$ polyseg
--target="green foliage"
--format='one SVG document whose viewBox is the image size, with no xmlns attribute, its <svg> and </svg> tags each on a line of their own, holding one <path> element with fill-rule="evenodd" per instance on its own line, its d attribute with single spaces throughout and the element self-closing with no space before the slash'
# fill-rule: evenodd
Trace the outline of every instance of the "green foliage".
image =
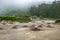
<svg viewBox="0 0 60 40">
<path fill-rule="evenodd" d="M 30 16 L 0 16 L 0 19 L 3 20 L 9 20 L 13 21 L 24 22 L 30 22 L 31 21 L 29 17 Z"/>
<path fill-rule="evenodd" d="M 31 21 L 29 17 L 30 16 L 22 16 L 18 18 L 17 17 L 17 21 L 22 22 L 20 23 L 26 22 L 30 22 Z"/>
<path fill-rule="evenodd" d="M 60 20 L 56 20 L 55 23 L 60 23 Z"/>
<path fill-rule="evenodd" d="M 51 4 L 49 4 L 43 3 L 37 6 L 33 6 L 27 11 L 23 11 L 19 9 L 11 9 L 5 10 L 7 11 L 3 14 L 2 15 L 1 17 L 0 15 L 0 19 L 3 20 L 9 20 L 22 22 L 27 22 L 31 21 L 29 17 L 32 16 L 32 17 L 35 16 L 39 17 L 44 20 L 56 19 L 60 19 L 60 1 L 56 1 L 55 3 L 55 1 Z"/>
<path fill-rule="evenodd" d="M 3 20 L 12 20 L 12 21 L 16 20 L 15 16 L 0 16 L 0 19 Z"/>
<path fill-rule="evenodd" d="M 40 18 L 43 20 L 55 20 L 52 18 Z"/>
<path fill-rule="evenodd" d="M 40 17 L 40 16 L 44 18 L 60 18 L 60 1 L 56 1 L 56 2 L 51 3 L 53 4 L 48 4 L 42 3 L 41 5 L 37 5 L 39 6 L 37 7 L 34 6 L 30 8 L 29 12 L 31 16 L 35 16 L 33 15 Z"/>
</svg>

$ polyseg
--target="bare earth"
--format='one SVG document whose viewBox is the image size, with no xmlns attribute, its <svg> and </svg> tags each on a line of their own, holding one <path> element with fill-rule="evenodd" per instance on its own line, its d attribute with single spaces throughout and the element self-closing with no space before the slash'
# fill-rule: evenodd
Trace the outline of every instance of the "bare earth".
<svg viewBox="0 0 60 40">
<path fill-rule="evenodd" d="M 52 28 L 45 27 L 47 28 L 44 27 L 43 29 L 42 27 L 40 31 L 33 31 L 29 29 L 31 28 L 21 28 L 23 27 L 16 29 L 11 29 L 5 30 L 7 29 L 3 30 L 0 30 L 0 40 L 60 40 L 60 25 L 54 25 L 54 27 Z M 9 27 L 6 25 L 5 25 L 5 26 Z"/>
</svg>

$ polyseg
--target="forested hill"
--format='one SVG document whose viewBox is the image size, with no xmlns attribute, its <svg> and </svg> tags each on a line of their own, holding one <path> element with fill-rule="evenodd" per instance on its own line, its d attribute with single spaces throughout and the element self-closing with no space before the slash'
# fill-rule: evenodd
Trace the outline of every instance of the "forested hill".
<svg viewBox="0 0 60 40">
<path fill-rule="evenodd" d="M 60 1 L 54 1 L 53 3 L 49 4 L 43 3 L 40 5 L 37 6 L 39 7 L 33 6 L 31 7 L 29 11 L 30 13 L 30 15 L 34 16 L 34 15 L 39 17 L 43 17 L 52 18 L 60 18 Z"/>
<path fill-rule="evenodd" d="M 27 10 L 17 9 L 18 8 L 14 9 L 10 8 L 12 9 L 10 9 L 8 8 L 4 10 L 2 11 L 4 12 L 0 13 L 2 15 L 18 15 L 16 16 L 28 15 Z"/>
<path fill-rule="evenodd" d="M 25 15 L 36 16 L 46 18 L 60 18 L 60 1 L 54 1 L 53 3 L 49 4 L 44 3 L 40 4 L 37 6 L 33 6 L 31 7 L 27 10 L 14 9 L 6 10 L 5 11 L 3 14 L 6 15 L 22 15 L 20 16 Z"/>
</svg>

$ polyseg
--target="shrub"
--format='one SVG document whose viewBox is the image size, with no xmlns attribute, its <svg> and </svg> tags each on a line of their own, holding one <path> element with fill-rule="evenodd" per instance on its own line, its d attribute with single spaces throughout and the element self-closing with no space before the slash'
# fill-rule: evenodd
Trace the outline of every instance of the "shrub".
<svg viewBox="0 0 60 40">
<path fill-rule="evenodd" d="M 60 23 L 60 20 L 56 20 L 55 23 Z"/>
<path fill-rule="evenodd" d="M 2 20 L 6 20 L 17 21 L 22 23 L 25 22 L 30 22 L 31 21 L 29 17 L 30 16 L 0 16 L 1 21 Z"/>
</svg>

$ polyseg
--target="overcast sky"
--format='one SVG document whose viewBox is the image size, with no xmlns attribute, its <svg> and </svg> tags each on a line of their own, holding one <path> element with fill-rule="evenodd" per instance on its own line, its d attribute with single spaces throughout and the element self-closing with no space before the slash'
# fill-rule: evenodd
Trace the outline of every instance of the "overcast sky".
<svg viewBox="0 0 60 40">
<path fill-rule="evenodd" d="M 49 3 L 55 0 L 0 0 L 0 6 L 20 6 L 18 5 L 22 6 L 26 6 L 32 4 L 44 3 L 43 2 Z"/>
<path fill-rule="evenodd" d="M 0 10 L 4 10 L 5 9 L 10 7 L 17 8 L 21 8 L 25 9 L 31 6 L 32 5 L 36 5 L 41 3 L 45 3 L 43 2 L 48 3 L 50 3 L 55 0 L 0 0 Z M 4 9 L 2 9 L 2 8 L 3 8 Z"/>
</svg>

